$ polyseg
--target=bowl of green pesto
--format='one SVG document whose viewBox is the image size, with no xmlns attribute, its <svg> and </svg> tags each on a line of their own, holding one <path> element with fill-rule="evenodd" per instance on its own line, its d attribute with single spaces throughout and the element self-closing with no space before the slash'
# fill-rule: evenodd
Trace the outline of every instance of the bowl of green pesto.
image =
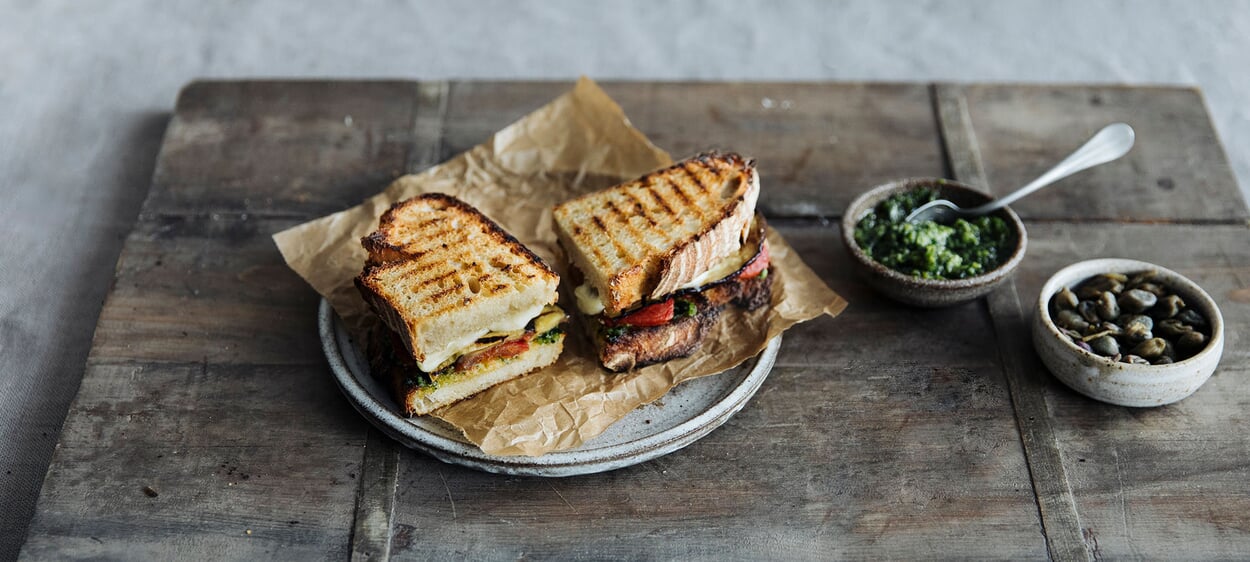
<svg viewBox="0 0 1250 562">
<path fill-rule="evenodd" d="M 1024 225 L 1012 210 L 1005 208 L 984 216 L 944 223 L 929 221 L 908 224 L 903 218 L 912 210 L 934 199 L 945 198 L 966 209 L 991 201 L 990 196 L 969 186 L 950 180 L 931 178 L 910 178 L 881 185 L 863 194 L 849 205 L 842 219 L 843 241 L 860 275 L 878 292 L 903 303 L 928 307 L 948 306 L 974 300 L 990 292 L 1009 277 L 1023 257 L 1027 243 Z"/>
</svg>

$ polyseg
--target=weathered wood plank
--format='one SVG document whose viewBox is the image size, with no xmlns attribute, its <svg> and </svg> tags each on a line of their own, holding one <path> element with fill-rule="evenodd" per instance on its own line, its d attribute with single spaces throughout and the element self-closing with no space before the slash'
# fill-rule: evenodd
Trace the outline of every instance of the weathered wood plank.
<svg viewBox="0 0 1250 562">
<path fill-rule="evenodd" d="M 273 557 L 346 557 L 365 425 L 341 396 L 324 367 L 149 363 L 92 363 L 69 414 L 23 552 L 28 559 L 88 557 L 123 558 L 197 558 L 210 551 L 223 558 Z"/>
<path fill-rule="evenodd" d="M 1040 379 L 1040 390 L 1046 401 L 1082 521 L 1082 532 L 1093 553 L 1099 558 L 1236 559 L 1250 551 L 1250 437 L 1245 430 L 1245 413 L 1250 407 L 1250 387 L 1245 384 L 1250 356 L 1250 230 L 1243 226 L 1058 224 L 1030 224 L 1030 251 L 1016 279 L 1025 306 L 1032 307 L 1042 284 L 1058 269 L 1079 260 L 1111 256 L 1151 261 L 1177 271 L 1195 281 L 1216 299 L 1226 323 L 1225 355 L 1215 375 L 1191 397 L 1170 406 L 1142 409 L 1113 406 L 1080 396 L 1049 375 Z"/>
<path fill-rule="evenodd" d="M 902 176 L 943 176 L 943 165 L 927 86 L 918 84 L 742 83 L 671 83 L 605 82 L 602 87 L 620 104 L 633 123 L 655 143 L 679 158 L 710 149 L 737 151 L 757 159 L 763 185 L 759 207 L 770 216 L 832 216 L 838 214 L 855 195 L 875 185 Z M 484 141 L 492 133 L 568 88 L 564 83 L 455 82 L 452 86 L 444 158 Z"/>
<path fill-rule="evenodd" d="M 207 81 L 190 83 L 181 93 L 163 145 L 145 213 L 186 213 L 231 212 L 312 218 L 347 208 L 380 191 L 390 180 L 404 173 L 412 134 L 414 104 L 419 101 L 416 82 L 310 81 Z"/>
<path fill-rule="evenodd" d="M 1089 560 L 1092 556 L 1083 540 L 1080 521 L 1045 401 L 1041 393 L 1039 380 L 1046 371 L 1029 354 L 1030 342 L 1027 310 L 1023 307 L 1013 283 L 988 295 L 985 301 L 993 321 L 1006 379 L 1010 389 L 1015 418 L 1026 457 L 1050 556 L 1059 560 Z M 961 86 L 937 85 L 934 90 L 939 123 L 950 167 L 956 179 L 980 188 L 988 185 L 980 152 L 980 146 L 972 129 L 964 90 Z"/>
<path fill-rule="evenodd" d="M 185 89 L 163 145 L 152 191 L 119 261 L 114 286 L 104 306 L 80 392 L 70 410 L 31 528 L 25 554 L 31 558 L 95 557 L 175 559 L 212 554 L 230 559 L 347 557 L 366 428 L 332 383 L 321 355 L 315 320 L 317 295 L 284 265 L 269 236 L 303 220 L 356 203 L 408 167 L 416 83 L 256 83 L 195 83 Z"/>
<path fill-rule="evenodd" d="M 393 553 L 398 559 L 463 558 L 495 560 L 526 558 L 763 559 L 898 558 L 921 552 L 969 557 L 1042 558 L 1045 551 L 1020 446 L 1011 423 L 1005 386 L 995 368 L 948 367 L 881 357 L 874 360 L 855 358 L 827 368 L 777 367 L 754 400 L 727 424 L 686 449 L 645 464 L 605 474 L 554 480 L 493 476 L 443 464 L 421 455 L 405 452 L 400 480 Z"/>
<path fill-rule="evenodd" d="M 1152 221 L 1242 221 L 1250 216 L 1205 108 L 1200 92 L 1193 88 L 1051 85 L 967 85 L 967 104 L 984 159 L 987 179 L 993 193 L 1004 194 L 1025 184 L 1056 163 L 1107 124 L 1123 120 L 1135 128 L 1137 135 L 1134 149 L 1120 160 L 1080 173 L 1016 203 L 1013 208 L 1027 219 L 1098 219 Z"/>
<path fill-rule="evenodd" d="M 320 366 L 324 361 L 315 329 L 318 297 L 283 261 L 269 237 L 274 233 L 299 223 L 302 219 L 266 219 L 242 214 L 212 213 L 204 215 L 155 215 L 145 212 L 128 240 L 117 267 L 117 277 L 111 295 L 102 310 L 89 362 L 114 360 L 230 363 L 295 363 Z"/>
</svg>

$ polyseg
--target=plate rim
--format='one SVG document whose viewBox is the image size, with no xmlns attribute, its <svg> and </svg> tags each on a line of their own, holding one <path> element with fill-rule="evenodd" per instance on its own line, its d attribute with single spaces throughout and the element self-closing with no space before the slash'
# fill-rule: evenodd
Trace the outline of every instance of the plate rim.
<svg viewBox="0 0 1250 562">
<path fill-rule="evenodd" d="M 360 383 L 344 357 L 340 340 L 348 337 L 339 317 L 323 297 L 319 306 L 318 323 L 323 350 L 337 385 L 354 408 L 377 428 L 406 446 L 420 450 L 443 462 L 462 465 L 479 470 L 498 473 L 543 476 L 567 476 L 607 471 L 647 461 L 683 448 L 714 430 L 743 408 L 771 372 L 780 348 L 781 335 L 774 336 L 758 355 L 748 360 L 755 362 L 740 382 L 721 398 L 702 409 L 699 413 L 675 426 L 639 438 L 594 449 L 575 449 L 551 452 L 541 456 L 500 456 L 487 454 L 471 443 L 447 438 L 415 425 L 378 400 Z"/>
</svg>

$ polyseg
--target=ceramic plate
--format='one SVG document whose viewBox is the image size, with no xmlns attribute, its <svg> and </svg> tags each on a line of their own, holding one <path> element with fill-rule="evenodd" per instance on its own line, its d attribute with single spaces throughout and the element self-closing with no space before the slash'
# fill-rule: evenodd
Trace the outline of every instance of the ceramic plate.
<svg viewBox="0 0 1250 562">
<path fill-rule="evenodd" d="M 684 382 L 655 403 L 639 407 L 601 434 L 579 447 L 538 457 L 489 455 L 464 439 L 457 430 L 442 421 L 429 417 L 405 418 L 387 390 L 370 376 L 367 358 L 356 347 L 329 304 L 322 299 L 319 315 L 319 328 L 324 350 L 338 384 L 352 405 L 367 419 L 386 434 L 407 446 L 424 452 L 442 461 L 489 472 L 557 477 L 601 472 L 630 466 L 679 450 L 707 434 L 738 412 L 755 393 L 771 370 L 780 346 L 780 336 L 771 340 L 760 355 L 727 372 Z"/>
</svg>

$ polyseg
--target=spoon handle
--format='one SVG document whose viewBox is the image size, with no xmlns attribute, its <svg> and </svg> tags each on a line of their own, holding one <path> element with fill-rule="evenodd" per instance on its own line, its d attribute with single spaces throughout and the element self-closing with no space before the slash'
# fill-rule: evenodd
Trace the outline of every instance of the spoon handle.
<svg viewBox="0 0 1250 562">
<path fill-rule="evenodd" d="M 1134 130 L 1126 123 L 1114 123 L 1103 128 L 1082 146 L 1058 164 L 1025 186 L 1005 196 L 985 205 L 969 210 L 974 214 L 983 214 L 1008 205 L 1054 182 L 1086 169 L 1118 159 L 1127 153 L 1133 147 L 1135 136 Z"/>
</svg>

